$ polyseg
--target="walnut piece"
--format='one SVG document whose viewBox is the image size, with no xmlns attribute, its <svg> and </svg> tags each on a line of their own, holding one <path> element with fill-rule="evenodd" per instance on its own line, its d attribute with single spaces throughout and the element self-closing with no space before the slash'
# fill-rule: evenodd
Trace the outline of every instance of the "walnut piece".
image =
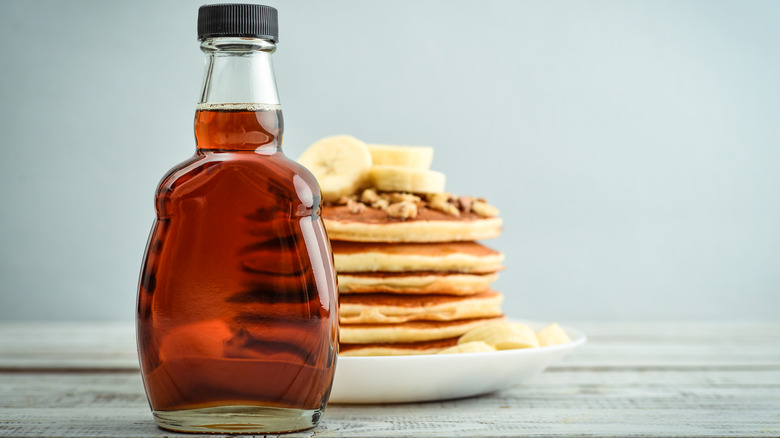
<svg viewBox="0 0 780 438">
<path fill-rule="evenodd" d="M 392 217 L 403 219 L 415 218 L 417 215 L 417 206 L 414 202 L 406 201 L 402 201 L 400 202 L 394 203 L 388 206 L 386 210 L 387 214 Z"/>
<path fill-rule="evenodd" d="M 458 217 L 460 216 L 460 212 L 456 206 L 450 203 L 452 197 L 450 193 L 437 193 L 435 194 L 430 194 L 425 197 L 428 199 L 427 207 L 436 210 Z"/>
<path fill-rule="evenodd" d="M 347 203 L 347 207 L 351 214 L 358 214 L 366 210 L 367 206 L 364 204 L 360 202 L 356 201 L 354 201 L 350 199 Z"/>
<path fill-rule="evenodd" d="M 382 210 L 386 210 L 390 204 L 388 200 L 384 198 L 378 198 L 377 200 L 371 203 L 371 207 L 374 208 Z"/>
<path fill-rule="evenodd" d="M 389 199 L 391 203 L 403 202 L 404 201 L 415 202 L 422 201 L 420 197 L 410 193 L 394 192 L 389 194 Z"/>
<path fill-rule="evenodd" d="M 471 210 L 480 216 L 485 217 L 495 217 L 499 215 L 499 210 L 495 207 L 482 200 L 477 200 L 471 203 Z"/>
<path fill-rule="evenodd" d="M 360 197 L 360 201 L 366 204 L 372 204 L 378 200 L 380 199 L 380 198 L 376 191 L 372 189 L 367 189 L 362 192 L 362 193 Z"/>
<path fill-rule="evenodd" d="M 429 203 L 444 203 L 448 202 L 450 195 L 449 193 L 435 193 L 431 194 L 427 194 L 426 197 Z"/>
<path fill-rule="evenodd" d="M 451 215 L 456 217 L 460 217 L 460 211 L 456 206 L 441 198 L 433 198 L 428 205 L 429 208 L 443 212 Z"/>
<path fill-rule="evenodd" d="M 465 212 L 467 212 L 471 211 L 471 206 L 474 200 L 474 198 L 469 196 L 460 196 L 458 199 L 458 203 L 461 210 Z"/>
</svg>

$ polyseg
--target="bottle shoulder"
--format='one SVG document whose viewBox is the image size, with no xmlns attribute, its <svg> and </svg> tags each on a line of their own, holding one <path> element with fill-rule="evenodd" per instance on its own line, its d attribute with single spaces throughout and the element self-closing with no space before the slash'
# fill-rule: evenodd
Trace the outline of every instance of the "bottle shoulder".
<svg viewBox="0 0 780 438">
<path fill-rule="evenodd" d="M 163 177 L 158 185 L 157 196 L 185 195 L 195 190 L 202 196 L 207 188 L 230 183 L 234 190 L 255 190 L 263 188 L 272 194 L 282 197 L 292 196 L 298 198 L 301 190 L 311 193 L 312 198 L 320 199 L 320 190 L 315 178 L 306 168 L 279 152 L 268 155 L 242 152 L 238 153 L 219 152 L 218 153 L 197 154 L 173 167 Z"/>
</svg>

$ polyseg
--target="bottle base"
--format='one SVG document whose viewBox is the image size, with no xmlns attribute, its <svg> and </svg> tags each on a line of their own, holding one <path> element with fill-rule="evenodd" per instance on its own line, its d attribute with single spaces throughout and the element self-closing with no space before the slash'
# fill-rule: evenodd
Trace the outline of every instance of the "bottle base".
<svg viewBox="0 0 780 438">
<path fill-rule="evenodd" d="M 322 409 L 307 410 L 286 408 L 255 406 L 223 406 L 209 408 L 169 411 L 152 410 L 155 420 L 159 427 L 179 432 L 214 433 L 247 434 L 260 433 L 279 433 L 290 432 L 308 429 L 317 425 L 323 413 Z"/>
</svg>

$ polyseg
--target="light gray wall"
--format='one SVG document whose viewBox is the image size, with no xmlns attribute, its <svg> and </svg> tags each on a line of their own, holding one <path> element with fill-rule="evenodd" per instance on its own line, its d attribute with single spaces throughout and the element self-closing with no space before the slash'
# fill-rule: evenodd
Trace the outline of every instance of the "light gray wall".
<svg viewBox="0 0 780 438">
<path fill-rule="evenodd" d="M 505 311 L 512 316 L 539 319 L 778 319 L 780 297 L 780 3 L 756 1 L 591 1 L 587 2 L 433 1 L 360 2 L 271 1 L 280 11 L 281 40 L 275 60 L 286 125 L 285 149 L 293 158 L 318 137 L 346 132 L 369 142 L 435 145 L 434 169 L 447 173 L 450 192 L 485 196 L 501 209 L 506 231 L 488 244 L 506 253 L 506 268 L 495 288 L 506 293 Z M 7 1 L 0 2 L 0 100 L 1 144 L 0 319 L 132 319 L 140 263 L 152 219 L 154 189 L 166 170 L 194 153 L 192 121 L 204 63 L 195 36 L 198 1 Z"/>
</svg>

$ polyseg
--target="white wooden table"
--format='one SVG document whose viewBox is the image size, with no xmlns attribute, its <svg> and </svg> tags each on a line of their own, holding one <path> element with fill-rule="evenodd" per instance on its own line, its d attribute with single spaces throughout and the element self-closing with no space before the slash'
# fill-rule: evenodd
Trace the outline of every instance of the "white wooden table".
<svg viewBox="0 0 780 438">
<path fill-rule="evenodd" d="M 330 405 L 321 424 L 316 429 L 285 435 L 292 437 L 425 436 L 702 436 L 780 436 L 780 324 L 648 323 L 570 323 L 588 334 L 590 342 L 530 382 L 487 396 L 443 402 L 390 405 Z M 98 437 L 185 436 L 156 428 L 142 389 L 135 351 L 133 326 L 125 324 L 92 323 L 60 324 L 5 324 L 0 324 L 0 436 L 39 437 L 62 436 Z"/>
</svg>

